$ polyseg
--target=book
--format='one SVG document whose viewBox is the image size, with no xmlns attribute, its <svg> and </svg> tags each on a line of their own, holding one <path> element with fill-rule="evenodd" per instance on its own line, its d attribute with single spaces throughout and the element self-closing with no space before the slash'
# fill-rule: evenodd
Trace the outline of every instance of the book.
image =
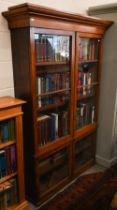
<svg viewBox="0 0 117 210">
<path fill-rule="evenodd" d="M 55 121 L 55 138 L 58 138 L 58 116 L 59 118 L 58 113 L 51 113 L 52 116 L 53 114 Z"/>
<path fill-rule="evenodd" d="M 91 94 L 91 83 L 92 79 L 91 75 L 92 77 L 91 73 L 88 73 L 87 76 L 87 83 L 88 85 L 87 90 L 88 94 Z"/>
<path fill-rule="evenodd" d="M 38 39 L 38 34 L 35 38 L 35 44 L 36 58 L 36 62 L 40 62 L 40 39 Z"/>
<path fill-rule="evenodd" d="M 15 145 L 11 145 L 10 148 L 10 154 L 11 168 L 11 173 L 14 173 L 16 170 L 16 146 Z"/>
<path fill-rule="evenodd" d="M 92 106 L 91 115 L 91 123 L 94 123 L 95 121 L 95 106 Z"/>
<path fill-rule="evenodd" d="M 18 191 L 17 180 L 14 176 L 14 178 L 12 178 L 8 181 L 11 183 L 12 187 L 8 190 L 7 191 L 7 207 L 9 207 L 17 203 L 18 201 Z"/>
<path fill-rule="evenodd" d="M 95 106 L 90 102 L 84 103 L 80 102 L 82 103 L 79 103 L 77 108 L 76 111 L 76 128 L 78 128 L 78 129 L 82 127 L 91 123 L 94 123 L 95 113 Z"/>
<path fill-rule="evenodd" d="M 4 177 L 5 175 L 6 177 L 6 155 L 5 150 L 0 150 L 0 178 Z"/>
<path fill-rule="evenodd" d="M 41 146 L 45 145 L 48 141 L 48 137 L 49 139 L 48 134 L 48 123 L 49 115 L 43 115 L 37 118 L 38 126 L 39 138 L 39 142 L 40 146 Z"/>
<path fill-rule="evenodd" d="M 2 128 L 2 142 L 4 142 L 8 141 L 9 137 L 8 126 L 8 121 L 3 121 L 1 125 L 2 126 L 1 130 Z"/>
<path fill-rule="evenodd" d="M 10 146 L 9 146 L 5 148 L 6 158 L 6 173 L 8 176 L 11 172 L 11 157 L 10 150 Z"/>
<path fill-rule="evenodd" d="M 8 119 L 8 130 L 9 136 L 9 140 L 15 140 L 15 123 L 14 119 L 10 119 L 9 121 Z"/>
</svg>

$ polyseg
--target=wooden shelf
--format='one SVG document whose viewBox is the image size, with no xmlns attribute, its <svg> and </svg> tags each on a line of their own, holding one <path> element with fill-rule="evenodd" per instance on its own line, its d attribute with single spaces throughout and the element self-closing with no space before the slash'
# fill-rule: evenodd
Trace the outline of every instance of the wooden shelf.
<svg viewBox="0 0 117 210">
<path fill-rule="evenodd" d="M 80 101 L 81 100 L 90 98 L 95 97 L 95 94 L 85 94 L 87 95 L 82 95 L 77 97 L 77 101 Z"/>
<path fill-rule="evenodd" d="M 54 151 L 57 151 L 58 147 L 59 149 L 64 147 L 65 146 L 69 145 L 72 140 L 72 137 L 70 135 L 66 135 L 66 136 L 59 138 L 61 139 L 56 139 L 56 141 L 52 141 L 51 143 L 46 144 L 42 147 L 39 147 L 37 153 L 35 154 L 35 158 L 40 158 L 40 157 L 50 153 Z"/>
<path fill-rule="evenodd" d="M 75 133 L 75 138 L 82 138 L 86 136 L 95 131 L 96 131 L 97 127 L 97 123 L 92 123 L 94 124 L 89 124 L 84 126 L 84 127 L 81 128 L 76 130 Z"/>
<path fill-rule="evenodd" d="M 7 210 L 23 210 L 21 209 L 26 210 L 28 210 L 27 207 L 28 204 L 27 201 L 23 201 L 22 203 L 18 203 L 14 205 L 10 206 L 12 207 L 7 208 Z"/>
<path fill-rule="evenodd" d="M 79 64 L 88 63 L 98 63 L 100 61 L 96 59 L 97 60 L 79 60 L 78 62 Z"/>
<path fill-rule="evenodd" d="M 90 85 L 78 85 L 80 86 L 76 88 L 79 89 L 85 87 L 94 87 L 100 84 L 98 83 L 100 82 L 93 82 L 95 83 L 91 83 Z"/>
<path fill-rule="evenodd" d="M 14 173 L 13 173 L 9 175 L 5 176 L 2 178 L 0 178 L 0 184 L 6 181 L 11 178 L 12 178 L 17 175 L 19 174 L 16 172 Z"/>
<path fill-rule="evenodd" d="M 56 72 L 55 69 L 47 69 L 41 70 L 37 69 L 36 72 L 37 75 L 42 74 L 46 74 L 44 75 L 49 74 L 56 74 L 60 73 L 61 74 L 65 74 L 69 73 L 70 75 L 70 71 L 69 70 L 65 70 L 60 68 L 61 69 L 56 69 Z"/>
<path fill-rule="evenodd" d="M 2 149 L 6 147 L 17 143 L 16 142 L 15 140 L 9 140 L 8 142 L 0 143 L 0 149 Z"/>
<path fill-rule="evenodd" d="M 48 61 L 44 61 L 42 62 L 38 62 L 37 61 L 36 66 L 40 66 L 53 65 L 65 65 L 70 63 L 67 61 L 62 61 L 64 62 L 60 61 L 51 62 L 51 61 L 46 62 Z"/>
<path fill-rule="evenodd" d="M 67 92 L 65 91 L 70 91 L 72 89 L 69 88 L 67 89 L 61 89 L 49 92 L 39 94 L 38 97 L 41 97 L 51 95 L 62 93 Z"/>
<path fill-rule="evenodd" d="M 67 100 L 66 101 L 60 102 L 56 104 L 49 104 L 42 107 L 40 107 L 39 106 L 38 111 L 42 112 L 40 111 L 45 111 L 58 108 L 66 105 L 66 103 L 70 102 Z"/>
</svg>

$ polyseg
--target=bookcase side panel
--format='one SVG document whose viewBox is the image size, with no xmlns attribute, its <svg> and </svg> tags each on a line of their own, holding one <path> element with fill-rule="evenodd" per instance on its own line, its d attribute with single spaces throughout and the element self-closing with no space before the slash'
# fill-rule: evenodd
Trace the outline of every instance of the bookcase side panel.
<svg viewBox="0 0 117 210">
<path fill-rule="evenodd" d="M 34 180 L 35 174 L 34 176 L 35 172 L 33 161 L 34 149 L 34 131 L 33 127 L 34 123 L 33 116 L 33 112 L 32 91 L 32 73 L 30 65 L 30 32 L 29 28 L 23 28 L 19 29 L 13 29 L 11 32 L 12 53 L 13 59 L 13 70 L 14 78 L 15 96 L 19 98 L 21 98 L 27 101 L 27 102 L 23 107 L 23 113 L 24 111 L 23 120 L 23 124 L 24 152 L 24 156 L 25 172 L 25 176 L 26 194 L 33 194 L 31 193 L 35 191 L 33 189 L 35 185 L 35 178 Z M 36 196 L 35 195 L 36 191 L 34 194 L 34 198 Z"/>
</svg>

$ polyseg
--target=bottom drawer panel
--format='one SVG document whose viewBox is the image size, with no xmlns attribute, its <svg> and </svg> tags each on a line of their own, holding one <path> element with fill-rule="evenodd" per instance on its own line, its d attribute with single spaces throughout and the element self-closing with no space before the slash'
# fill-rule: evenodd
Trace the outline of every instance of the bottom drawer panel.
<svg viewBox="0 0 117 210">
<path fill-rule="evenodd" d="M 37 161 L 37 171 L 38 177 L 37 184 L 38 182 L 39 192 L 40 196 L 46 193 L 57 186 L 60 183 L 67 178 L 68 178 L 69 174 L 69 155 L 68 148 L 65 148 L 49 156 Z"/>
<path fill-rule="evenodd" d="M 75 174 L 80 172 L 83 167 L 86 168 L 84 167 L 93 160 L 95 159 L 95 134 L 92 134 L 88 136 L 79 140 L 75 140 L 73 150 L 74 157 L 73 160 L 73 173 Z"/>
</svg>

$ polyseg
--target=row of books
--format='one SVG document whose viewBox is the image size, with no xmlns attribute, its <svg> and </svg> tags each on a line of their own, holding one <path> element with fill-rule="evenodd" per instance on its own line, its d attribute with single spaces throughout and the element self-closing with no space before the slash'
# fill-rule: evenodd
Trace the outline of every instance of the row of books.
<svg viewBox="0 0 117 210">
<path fill-rule="evenodd" d="M 58 73 L 54 74 L 47 74 L 43 76 L 39 77 L 37 77 L 37 92 L 38 94 L 45 93 L 50 91 L 54 91 L 62 89 L 66 89 L 69 88 L 69 75 L 70 77 L 69 73 Z"/>
<path fill-rule="evenodd" d="M 92 80 L 91 75 L 92 77 L 91 73 L 87 72 L 89 73 L 79 72 L 78 75 L 78 96 L 82 95 L 86 95 L 91 93 L 91 86 Z M 81 87 L 82 86 L 84 87 Z"/>
<path fill-rule="evenodd" d="M 15 145 L 10 145 L 12 146 L 9 146 L 4 149 L 0 150 L 0 178 L 1 178 L 15 172 L 16 170 L 16 149 Z"/>
<path fill-rule="evenodd" d="M 95 95 L 95 88 L 90 86 L 86 87 L 79 87 L 78 90 L 78 99 L 81 99 L 85 97 L 86 99 L 86 97 L 90 97 Z"/>
<path fill-rule="evenodd" d="M 94 60 L 98 59 L 99 49 L 99 44 L 98 40 L 94 39 L 85 38 L 81 38 L 80 40 L 79 49 L 79 59 L 80 61 L 85 60 Z"/>
<path fill-rule="evenodd" d="M 16 178 L 11 178 L 13 179 L 10 179 L 7 181 L 1 184 L 0 185 L 0 210 L 6 210 L 10 207 L 14 205 L 18 202 L 18 195 L 17 186 L 17 182 Z"/>
<path fill-rule="evenodd" d="M 76 128 L 78 129 L 88 124 L 93 123 L 94 123 L 95 113 L 95 107 L 92 103 L 88 102 L 89 103 L 79 103 L 76 111 Z"/>
<path fill-rule="evenodd" d="M 54 105 L 52 104 L 58 105 L 60 103 L 68 102 L 69 98 L 69 93 L 70 95 L 69 91 L 65 91 L 64 93 L 58 93 L 53 95 L 49 95 L 40 97 L 38 97 L 38 106 L 39 108 L 44 107 L 48 105 Z"/>
<path fill-rule="evenodd" d="M 68 130 L 69 126 L 68 127 L 69 118 L 68 111 L 61 111 L 57 113 L 49 113 L 51 114 L 41 116 L 37 119 L 38 123 L 39 138 L 39 142 L 40 146 L 42 146 L 59 138 L 68 134 Z"/>
<path fill-rule="evenodd" d="M 89 65 L 86 65 L 85 67 L 85 64 L 83 68 L 81 64 L 79 67 L 78 76 L 78 96 L 84 95 L 82 96 L 88 95 L 92 95 L 96 92 L 95 91 L 94 87 L 91 86 L 96 82 L 97 82 L 97 78 L 96 65 L 91 65 L 89 69 Z"/>
<path fill-rule="evenodd" d="M 70 60 L 69 59 L 69 37 L 65 36 L 47 35 L 35 34 L 35 39 L 36 57 L 36 61 L 39 62 L 50 62 L 62 61 L 62 62 Z"/>
<path fill-rule="evenodd" d="M 15 140 L 15 123 L 14 119 L 11 119 L 7 120 L 0 122 L 0 143 L 2 143 L 6 142 L 10 140 Z"/>
<path fill-rule="evenodd" d="M 91 82 L 96 82 L 98 79 L 98 73 L 97 75 L 98 71 L 98 62 L 92 62 L 94 63 L 90 62 L 88 63 L 84 62 L 83 63 L 79 63 L 78 68 L 78 73 L 82 72 L 83 73 L 91 73 Z"/>
</svg>

